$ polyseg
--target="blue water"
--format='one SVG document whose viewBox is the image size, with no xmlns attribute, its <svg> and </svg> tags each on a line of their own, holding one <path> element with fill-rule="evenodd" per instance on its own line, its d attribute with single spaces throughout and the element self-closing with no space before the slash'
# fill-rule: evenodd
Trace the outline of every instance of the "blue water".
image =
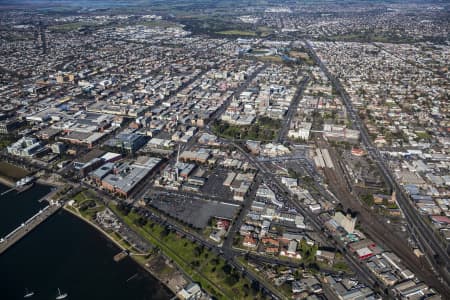
<svg viewBox="0 0 450 300">
<path fill-rule="evenodd" d="M 173 295 L 162 284 L 144 270 L 129 257 L 117 263 L 112 259 L 120 250 L 106 238 L 90 226 L 67 212 L 61 210 L 47 220 L 0 256 L 0 299 L 10 300 L 23 299 L 26 287 L 36 293 L 31 299 L 55 299 L 58 288 L 70 295 L 67 299 L 87 300 L 112 299 L 122 300 L 147 299 L 157 300 L 170 299 Z M 45 203 L 37 203 L 37 199 L 41 198 L 50 189 L 42 186 L 37 186 L 25 193 L 19 195 L 11 193 L 0 198 L 0 224 L 2 232 L 8 231 L 38 211 Z M 0 185 L 0 190 L 6 189 Z"/>
</svg>

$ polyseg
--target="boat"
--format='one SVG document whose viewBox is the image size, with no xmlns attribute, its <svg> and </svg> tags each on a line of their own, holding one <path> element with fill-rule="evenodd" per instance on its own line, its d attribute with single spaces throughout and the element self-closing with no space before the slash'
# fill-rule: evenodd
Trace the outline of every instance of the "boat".
<svg viewBox="0 0 450 300">
<path fill-rule="evenodd" d="M 32 291 L 28 291 L 28 289 L 25 289 L 25 293 L 24 298 L 31 298 L 34 294 L 34 292 Z"/>
<path fill-rule="evenodd" d="M 64 299 L 69 295 L 66 293 L 61 294 L 61 292 L 59 288 L 58 289 L 58 296 L 54 299 L 61 300 L 59 299 Z"/>
<path fill-rule="evenodd" d="M 21 187 L 22 187 L 35 181 L 37 179 L 33 176 L 28 176 L 26 177 L 25 177 L 16 182 L 16 188 Z"/>
</svg>

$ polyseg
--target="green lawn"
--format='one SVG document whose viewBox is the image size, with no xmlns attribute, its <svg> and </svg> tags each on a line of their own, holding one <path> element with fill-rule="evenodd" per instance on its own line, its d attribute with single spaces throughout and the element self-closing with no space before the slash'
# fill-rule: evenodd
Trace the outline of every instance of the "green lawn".
<svg viewBox="0 0 450 300">
<path fill-rule="evenodd" d="M 81 29 L 82 27 L 86 27 L 99 26 L 99 24 L 94 22 L 70 22 L 72 23 L 67 23 L 50 26 L 49 29 L 53 31 L 62 32 L 67 32 Z"/>
<path fill-rule="evenodd" d="M 129 226 L 141 236 L 157 247 L 175 263 L 189 275 L 193 280 L 197 282 L 211 295 L 219 299 L 254 299 L 254 296 L 243 286 L 250 286 L 251 283 L 246 278 L 242 278 L 239 273 L 233 270 L 228 272 L 226 267 L 224 271 L 225 261 L 212 252 L 199 246 L 193 242 L 170 231 L 158 224 L 149 222 L 143 227 L 136 225 L 139 216 L 132 212 L 125 216 L 114 204 L 111 209 L 115 211 L 122 219 Z"/>
<path fill-rule="evenodd" d="M 258 119 L 255 123 L 248 126 L 244 126 L 232 125 L 228 123 L 223 121 L 219 121 L 215 122 L 212 128 L 215 134 L 224 138 L 249 140 L 269 141 L 273 140 L 280 129 L 282 125 L 281 120 L 274 119 L 267 117 L 263 116 L 258 118 Z"/>
<path fill-rule="evenodd" d="M 0 150 L 5 148 L 14 142 L 17 140 L 9 136 L 5 135 L 1 135 L 0 138 Z"/>
<path fill-rule="evenodd" d="M 241 265 L 246 267 L 246 269 L 254 275 L 259 281 L 263 283 L 267 286 L 269 286 L 273 288 L 273 290 L 278 290 L 282 297 L 282 298 L 291 299 L 292 297 L 292 292 L 290 288 L 288 289 L 280 289 L 274 286 L 273 283 L 262 274 L 256 270 L 254 266 L 248 263 L 249 262 L 243 258 L 245 257 L 239 257 L 237 260 Z"/>
<path fill-rule="evenodd" d="M 255 36 L 257 35 L 256 32 L 252 31 L 236 30 L 226 30 L 224 31 L 220 31 L 216 33 L 218 34 L 225 35 L 242 36 Z"/>
<path fill-rule="evenodd" d="M 416 131 L 415 134 L 416 134 L 418 139 L 420 140 L 425 139 L 429 139 L 431 137 L 427 132 L 423 131 Z"/>
<path fill-rule="evenodd" d="M 95 217 L 97 212 L 102 211 L 106 208 L 104 205 L 100 203 L 97 197 L 93 191 L 89 190 L 85 190 L 75 195 L 72 199 L 76 201 L 76 206 L 83 217 L 87 218 L 92 221 Z"/>
</svg>

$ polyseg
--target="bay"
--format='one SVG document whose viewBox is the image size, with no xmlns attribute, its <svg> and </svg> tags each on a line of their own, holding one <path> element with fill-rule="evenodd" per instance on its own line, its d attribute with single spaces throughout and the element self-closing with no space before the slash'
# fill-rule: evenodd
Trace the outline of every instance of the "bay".
<svg viewBox="0 0 450 300">
<path fill-rule="evenodd" d="M 0 256 L 0 299 L 23 299 L 26 288 L 36 294 L 30 299 L 55 299 L 58 287 L 69 295 L 67 299 L 92 300 L 104 299 L 157 300 L 170 299 L 173 295 L 167 288 L 143 269 L 129 257 L 117 263 L 113 261 L 113 256 L 121 250 L 99 232 L 81 220 L 67 212 L 60 210 Z M 48 187 L 38 185 L 20 195 L 13 192 L 0 197 L 0 228 L 2 237 L 30 217 L 47 204 L 36 202 L 49 191 Z M 1 186 L 0 192 L 7 187 Z"/>
</svg>

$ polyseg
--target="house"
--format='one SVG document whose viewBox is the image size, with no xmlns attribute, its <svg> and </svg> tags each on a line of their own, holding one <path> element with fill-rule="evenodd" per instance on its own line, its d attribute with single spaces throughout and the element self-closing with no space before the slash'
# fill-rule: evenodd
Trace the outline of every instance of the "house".
<svg viewBox="0 0 450 300">
<path fill-rule="evenodd" d="M 196 300 L 201 298 L 203 293 L 202 292 L 200 286 L 196 283 L 191 283 L 177 293 L 178 298 L 182 300 Z"/>
<path fill-rule="evenodd" d="M 322 250 L 317 250 L 316 255 L 316 259 L 320 262 L 325 262 L 331 264 L 333 263 L 335 257 L 335 253 L 330 251 Z"/>
<path fill-rule="evenodd" d="M 250 248 L 256 248 L 257 244 L 257 243 L 256 239 L 255 239 L 249 235 L 248 235 L 246 236 L 245 237 L 243 242 L 243 246 Z"/>
</svg>

